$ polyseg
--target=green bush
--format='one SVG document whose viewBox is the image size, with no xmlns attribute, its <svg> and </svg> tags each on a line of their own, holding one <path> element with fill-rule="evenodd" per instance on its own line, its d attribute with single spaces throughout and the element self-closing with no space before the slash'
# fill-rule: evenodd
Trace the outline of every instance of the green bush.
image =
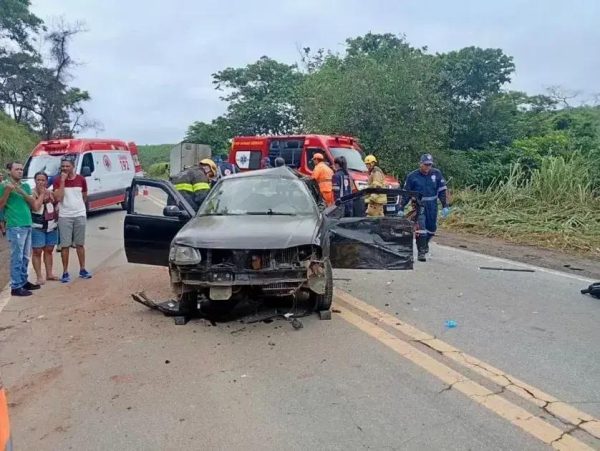
<svg viewBox="0 0 600 451">
<path fill-rule="evenodd" d="M 170 165 L 166 162 L 158 162 L 160 163 L 155 163 L 151 165 L 148 169 L 148 173 L 151 177 L 164 179 L 168 178 L 169 174 Z"/>
<path fill-rule="evenodd" d="M 38 136 L 30 131 L 27 127 L 18 124 L 4 113 L 0 111 L 0 160 L 1 168 L 4 169 L 5 164 L 14 160 L 24 162 L 39 140 Z"/>
</svg>

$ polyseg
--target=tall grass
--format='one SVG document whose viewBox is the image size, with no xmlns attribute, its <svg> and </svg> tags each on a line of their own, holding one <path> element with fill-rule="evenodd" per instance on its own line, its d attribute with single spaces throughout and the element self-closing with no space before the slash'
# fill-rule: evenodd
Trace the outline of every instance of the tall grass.
<svg viewBox="0 0 600 451">
<path fill-rule="evenodd" d="M 0 171 L 4 169 L 5 164 L 12 161 L 24 161 L 40 139 L 26 127 L 17 123 L 0 110 Z"/>
<path fill-rule="evenodd" d="M 467 190 L 459 192 L 454 196 L 455 214 L 446 221 L 445 227 L 452 229 L 461 229 L 489 236 L 498 236 L 519 243 L 539 245 L 600 256 L 600 199 L 592 188 L 592 177 L 586 160 L 580 154 L 575 154 L 568 158 L 558 157 L 545 157 L 539 169 L 527 173 L 518 165 L 513 166 L 509 177 L 504 180 L 497 180 L 485 190 Z"/>
</svg>

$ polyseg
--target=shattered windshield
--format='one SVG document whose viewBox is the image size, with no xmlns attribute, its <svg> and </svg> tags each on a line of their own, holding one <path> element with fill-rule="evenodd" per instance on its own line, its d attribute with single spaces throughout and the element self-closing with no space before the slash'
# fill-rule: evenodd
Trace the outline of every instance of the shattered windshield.
<svg viewBox="0 0 600 451">
<path fill-rule="evenodd" d="M 217 186 L 211 192 L 202 204 L 198 212 L 198 216 L 221 215 L 314 215 L 318 212 L 316 206 L 307 189 L 302 182 L 298 180 L 272 177 L 242 177 L 225 179 Z"/>
</svg>

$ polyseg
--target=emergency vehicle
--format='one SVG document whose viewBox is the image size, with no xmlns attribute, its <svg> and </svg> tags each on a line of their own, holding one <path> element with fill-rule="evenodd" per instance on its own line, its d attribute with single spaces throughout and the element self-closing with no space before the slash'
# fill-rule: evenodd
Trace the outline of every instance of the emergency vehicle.
<svg viewBox="0 0 600 451">
<path fill-rule="evenodd" d="M 354 183 L 353 190 L 360 190 L 367 187 L 368 177 L 368 171 L 364 161 L 365 154 L 358 142 L 355 138 L 345 136 L 327 135 L 295 135 L 293 136 L 242 136 L 233 138 L 229 158 L 229 162 L 236 165 L 241 171 L 255 170 L 274 165 L 275 158 L 281 157 L 285 160 L 286 165 L 296 169 L 303 174 L 311 176 L 314 168 L 314 163 L 312 159 L 315 153 L 323 154 L 327 163 L 333 168 L 334 158 L 341 156 L 345 157 L 350 175 Z M 389 195 L 385 213 L 390 214 L 397 213 L 399 198 Z M 385 180 L 387 188 L 396 189 L 400 187 L 397 179 L 388 175 Z"/>
<path fill-rule="evenodd" d="M 103 139 L 60 139 L 56 140 L 41 141 L 33 150 L 25 165 L 24 172 L 24 181 L 30 184 L 32 190 L 35 185 L 34 175 L 41 170 L 49 176 L 49 186 L 51 187 L 55 177 L 59 176 L 61 159 L 67 155 L 74 157 L 76 173 L 85 177 L 88 187 L 88 198 L 87 209 L 90 211 L 109 206 L 119 204 L 126 210 L 127 191 L 130 187 L 133 178 L 143 176 L 143 172 L 139 159 L 137 146 L 132 142 L 127 143 L 121 140 Z"/>
</svg>

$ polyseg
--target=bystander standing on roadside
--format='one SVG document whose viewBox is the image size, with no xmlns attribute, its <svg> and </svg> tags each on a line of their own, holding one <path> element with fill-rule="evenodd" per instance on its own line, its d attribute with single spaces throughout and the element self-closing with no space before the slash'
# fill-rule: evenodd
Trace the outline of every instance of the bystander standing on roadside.
<svg viewBox="0 0 600 451">
<path fill-rule="evenodd" d="M 85 239 L 87 215 L 86 211 L 87 193 L 87 184 L 85 178 L 75 173 L 73 159 L 67 156 L 61 160 L 61 175 L 54 181 L 54 197 L 59 203 L 59 214 L 58 223 L 63 271 L 61 282 L 66 283 L 70 282 L 69 265 L 69 255 L 71 246 L 75 245 L 80 268 L 79 277 L 87 280 L 93 276 L 85 268 Z"/>
<path fill-rule="evenodd" d="M 6 225 L 4 213 L 4 209 L 0 209 L 0 234 L 4 237 L 6 234 Z M 0 171 L 0 186 L 3 182 L 3 175 Z"/>
<path fill-rule="evenodd" d="M 58 221 L 57 203 L 52 192 L 48 189 L 48 176 L 43 172 L 39 172 L 34 175 L 35 187 L 32 193 L 35 200 L 35 204 L 32 208 L 32 263 L 37 276 L 37 284 L 43 285 L 46 280 L 53 281 L 58 279 L 53 273 L 53 251 L 58 241 L 57 219 Z M 42 257 L 44 263 L 46 274 L 45 278 L 42 271 Z"/>
<path fill-rule="evenodd" d="M 28 281 L 28 268 L 31 252 L 32 220 L 30 208 L 34 205 L 35 201 L 31 194 L 30 186 L 21 182 L 23 175 L 23 165 L 16 162 L 7 164 L 10 179 L 0 185 L 0 209 L 4 209 L 7 228 L 7 235 L 10 246 L 10 273 L 11 295 L 16 296 L 30 296 L 32 291 L 41 287 Z"/>
</svg>

